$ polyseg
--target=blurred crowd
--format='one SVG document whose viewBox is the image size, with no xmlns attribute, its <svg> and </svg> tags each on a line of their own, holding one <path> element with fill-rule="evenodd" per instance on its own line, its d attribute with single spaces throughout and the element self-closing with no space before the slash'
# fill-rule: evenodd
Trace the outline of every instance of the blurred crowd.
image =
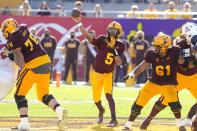
<svg viewBox="0 0 197 131">
<path fill-rule="evenodd" d="M 166 10 L 161 11 L 167 13 L 159 16 L 158 10 L 155 7 L 154 3 L 152 2 L 148 3 L 147 8 L 148 9 L 143 10 L 139 10 L 138 7 L 138 5 L 131 5 L 131 10 L 126 13 L 122 16 L 120 17 L 134 18 L 141 19 L 139 18 L 152 19 L 162 18 L 171 19 L 181 19 L 179 18 L 186 19 L 191 19 L 192 17 L 196 17 L 196 15 L 193 16 L 189 14 L 180 15 L 175 12 L 184 12 L 188 13 L 192 12 L 191 8 L 191 4 L 189 1 L 185 1 L 181 10 L 176 9 L 176 3 L 180 3 L 175 1 L 170 1 L 166 0 L 167 4 L 168 2 L 168 8 L 166 4 Z M 34 10 L 32 9 L 31 8 L 30 2 L 28 0 L 24 0 L 22 5 L 20 6 L 19 6 L 17 15 L 24 16 L 38 15 L 43 16 L 70 16 L 70 12 L 66 12 L 60 4 L 57 4 L 55 9 L 51 9 L 48 5 L 47 1 L 42 1 L 40 4 L 40 5 L 39 9 Z M 92 11 L 91 12 L 91 16 L 88 16 L 89 17 L 93 17 L 97 18 L 104 17 L 104 16 L 101 5 L 96 3 Z M 74 7 L 79 9 L 84 17 L 88 15 L 86 14 L 88 13 L 83 10 L 83 1 L 76 1 L 73 6 Z M 7 6 L 1 14 L 4 15 L 12 15 L 12 14 L 9 8 Z M 141 13 L 136 13 L 136 11 L 144 11 L 144 13 L 140 14 Z M 174 12 L 176 13 L 174 14 L 166 14 L 169 13 L 170 12 Z M 89 2 L 87 1 L 83 0 L 86 2 Z M 121 2 L 121 0 L 118 1 Z M 153 14 L 150 13 L 152 12 Z M 119 16 L 121 15 L 116 15 Z M 34 15 L 33 13 L 34 11 Z M 146 13 L 147 11 L 147 15 Z"/>
</svg>

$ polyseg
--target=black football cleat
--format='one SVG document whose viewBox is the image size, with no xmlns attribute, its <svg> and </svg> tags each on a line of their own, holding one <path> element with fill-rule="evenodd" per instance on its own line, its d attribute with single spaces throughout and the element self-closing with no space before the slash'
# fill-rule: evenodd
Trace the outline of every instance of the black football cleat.
<svg viewBox="0 0 197 131">
<path fill-rule="evenodd" d="M 140 127 L 141 130 L 147 130 L 148 127 L 151 121 L 152 120 L 148 118 L 144 120 Z"/>
<path fill-rule="evenodd" d="M 117 120 L 112 120 L 105 126 L 110 127 L 116 127 L 118 124 Z"/>
<path fill-rule="evenodd" d="M 105 110 L 104 108 L 102 112 L 99 112 L 98 118 L 97 119 L 97 123 L 100 124 L 103 122 L 103 116 L 105 112 Z"/>
</svg>

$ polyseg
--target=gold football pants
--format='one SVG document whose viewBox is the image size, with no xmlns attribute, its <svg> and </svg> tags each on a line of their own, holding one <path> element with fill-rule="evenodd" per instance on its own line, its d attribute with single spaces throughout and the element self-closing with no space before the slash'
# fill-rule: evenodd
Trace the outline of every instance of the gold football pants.
<svg viewBox="0 0 197 131">
<path fill-rule="evenodd" d="M 42 102 L 42 97 L 47 94 L 49 94 L 49 85 L 50 77 L 50 73 L 46 74 L 36 74 L 29 69 L 25 68 L 21 71 L 21 72 L 18 78 L 16 86 L 17 89 L 16 90 L 15 95 L 22 96 L 26 96 L 26 95 L 33 85 L 34 84 L 36 85 L 36 89 L 38 100 Z"/>
<path fill-rule="evenodd" d="M 177 88 L 178 92 L 179 92 L 184 89 L 187 89 L 192 95 L 196 100 L 197 98 L 197 90 L 196 92 L 197 86 L 197 74 L 195 74 L 190 76 L 186 76 L 179 73 L 177 73 L 177 79 L 178 83 Z M 162 96 L 160 99 L 160 102 L 161 100 L 163 105 L 168 105 L 168 102 L 166 98 Z"/>
<path fill-rule="evenodd" d="M 101 94 L 103 86 L 104 88 L 104 93 L 107 94 L 107 93 L 112 94 L 113 84 L 113 75 L 112 71 L 111 73 L 98 73 L 94 71 L 92 75 L 92 87 L 94 102 L 99 102 L 101 99 Z"/>
<path fill-rule="evenodd" d="M 178 100 L 178 98 L 177 89 L 175 85 L 163 85 L 163 86 L 153 83 L 149 81 L 147 81 L 144 87 L 140 90 L 137 100 L 136 99 L 136 104 L 141 106 L 144 107 L 151 98 L 156 95 L 161 94 L 167 99 L 168 103 L 175 102 L 179 101 Z"/>
</svg>

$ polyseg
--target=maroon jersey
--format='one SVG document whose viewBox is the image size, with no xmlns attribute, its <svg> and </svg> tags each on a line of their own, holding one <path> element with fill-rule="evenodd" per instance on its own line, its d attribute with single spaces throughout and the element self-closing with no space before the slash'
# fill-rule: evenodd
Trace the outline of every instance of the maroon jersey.
<svg viewBox="0 0 197 131">
<path fill-rule="evenodd" d="M 94 70 L 99 73 L 109 73 L 113 71 L 114 69 L 115 61 L 113 52 L 112 48 L 108 47 L 107 48 L 106 36 L 102 35 L 97 38 L 93 38 L 93 40 L 94 41 L 90 42 L 98 48 L 98 50 L 95 60 L 94 66 Z M 121 58 L 125 49 L 125 44 L 119 41 L 117 41 L 116 40 L 115 47 L 117 50 L 117 51 Z"/>
<path fill-rule="evenodd" d="M 8 50 L 12 50 L 20 47 L 21 49 L 22 55 L 23 53 L 25 63 L 26 63 L 40 56 L 47 54 L 45 50 L 44 50 L 35 36 L 32 36 L 34 35 L 30 33 L 26 25 L 20 25 L 19 28 L 14 31 L 10 37 L 8 41 L 7 46 Z"/>
<path fill-rule="evenodd" d="M 152 64 L 152 78 L 151 76 L 150 81 L 159 85 L 175 85 L 179 84 L 177 82 L 176 67 L 178 64 L 178 60 L 179 54 L 181 49 L 177 47 L 172 47 L 170 48 L 169 48 L 166 54 L 166 56 L 162 57 L 157 54 L 152 50 L 148 50 L 145 55 L 145 60 L 150 63 Z"/>
<path fill-rule="evenodd" d="M 186 68 L 181 65 L 178 65 L 177 68 L 177 72 L 187 76 L 189 76 L 193 75 L 197 73 L 197 66 L 196 66 L 193 68 Z M 183 48 L 181 49 L 186 49 L 190 48 L 190 45 L 187 44 L 186 40 L 183 40 L 178 42 L 175 44 L 180 46 L 179 47 Z"/>
</svg>

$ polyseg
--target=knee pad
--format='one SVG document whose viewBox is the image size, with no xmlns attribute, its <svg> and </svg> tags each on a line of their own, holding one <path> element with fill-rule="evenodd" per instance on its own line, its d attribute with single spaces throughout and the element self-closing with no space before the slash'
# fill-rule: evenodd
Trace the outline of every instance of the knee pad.
<svg viewBox="0 0 197 131">
<path fill-rule="evenodd" d="M 17 105 L 18 109 L 25 107 L 28 107 L 28 103 L 26 98 L 24 97 L 26 96 L 20 96 L 14 95 L 15 101 Z"/>
<path fill-rule="evenodd" d="M 173 113 L 174 112 L 181 112 L 179 111 L 183 108 L 182 107 L 179 101 L 177 102 L 172 102 L 167 104 L 170 106 L 170 107 Z"/>
<path fill-rule="evenodd" d="M 47 104 L 53 99 L 55 98 L 50 94 L 46 94 L 48 95 L 44 95 L 42 99 L 42 101 L 45 105 L 49 105 Z"/>
<path fill-rule="evenodd" d="M 163 105 L 159 99 L 158 102 L 157 100 L 154 106 L 159 110 L 163 110 L 166 106 L 167 105 Z"/>
<path fill-rule="evenodd" d="M 131 109 L 131 113 L 135 114 L 137 116 L 141 114 L 141 110 L 143 107 L 139 105 L 138 105 L 135 103 L 134 103 Z"/>
</svg>

